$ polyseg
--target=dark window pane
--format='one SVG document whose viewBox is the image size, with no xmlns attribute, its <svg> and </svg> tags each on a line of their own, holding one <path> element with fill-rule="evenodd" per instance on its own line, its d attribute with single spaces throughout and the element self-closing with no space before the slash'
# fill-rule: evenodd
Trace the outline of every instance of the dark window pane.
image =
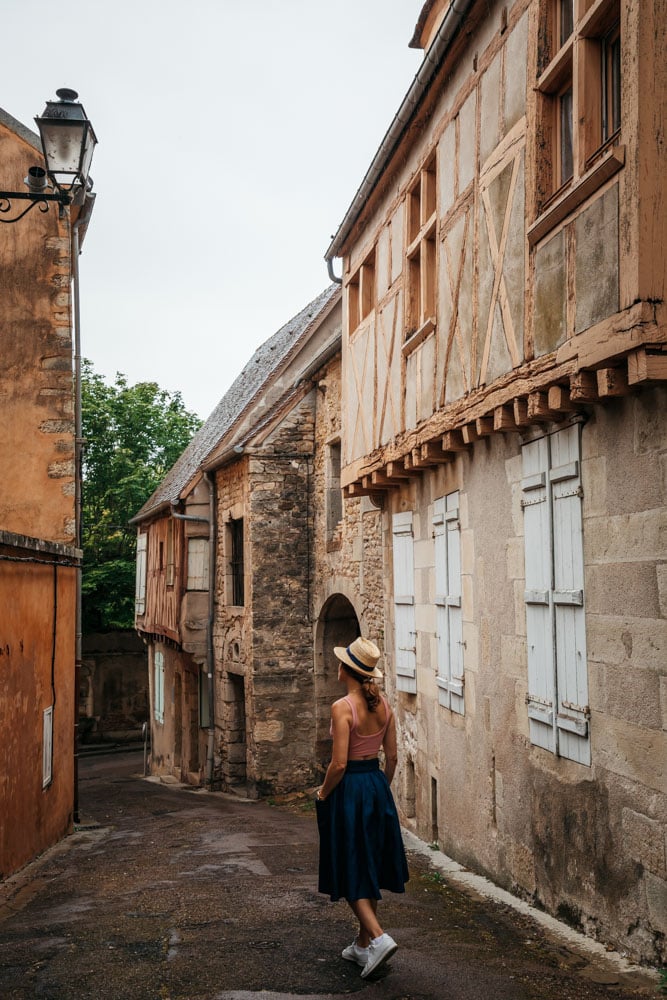
<svg viewBox="0 0 667 1000">
<path fill-rule="evenodd" d="M 572 34 L 574 25 L 574 0 L 560 0 L 560 45 L 562 46 Z"/>
<path fill-rule="evenodd" d="M 572 104 L 572 90 L 570 89 L 560 96 L 560 185 L 566 183 L 573 175 L 573 127 Z"/>
</svg>

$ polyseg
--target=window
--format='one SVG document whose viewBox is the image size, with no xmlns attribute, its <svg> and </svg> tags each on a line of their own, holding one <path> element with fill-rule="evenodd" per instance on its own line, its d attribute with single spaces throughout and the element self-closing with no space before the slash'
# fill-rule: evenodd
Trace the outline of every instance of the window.
<svg viewBox="0 0 667 1000">
<path fill-rule="evenodd" d="M 603 151 L 603 147 L 618 135 L 621 125 L 621 43 L 619 19 L 620 0 L 590 0 L 575 5 L 574 0 L 544 0 L 542 37 L 546 40 L 538 62 L 544 67 L 536 86 L 541 95 L 541 130 L 545 139 L 539 179 L 539 212 L 555 193 L 583 176 Z"/>
<path fill-rule="evenodd" d="M 459 509 L 459 491 L 437 500 L 434 505 L 433 521 L 435 554 L 435 590 L 437 653 L 437 682 L 440 705 L 462 714 L 464 710 L 464 674 L 461 596 L 461 551 Z"/>
<path fill-rule="evenodd" d="M 198 591 L 207 591 L 209 587 L 209 542 L 207 538 L 194 537 L 188 539 L 188 557 L 187 590 Z"/>
<path fill-rule="evenodd" d="M 154 653 L 154 689 L 153 693 L 154 705 L 154 718 L 159 724 L 164 724 L 164 657 L 162 651 L 158 649 Z"/>
<path fill-rule="evenodd" d="M 147 565 L 147 534 L 140 532 L 137 537 L 136 568 L 135 601 L 135 615 L 140 616 L 145 613 L 146 585 Z"/>
<path fill-rule="evenodd" d="M 242 518 L 237 519 L 231 518 L 228 523 L 226 532 L 228 567 L 228 600 L 234 606 L 242 607 L 244 603 L 244 523 Z"/>
<path fill-rule="evenodd" d="M 52 769 L 53 759 L 53 706 L 49 706 L 43 713 L 43 756 L 42 760 L 43 770 L 43 776 L 42 787 L 45 788 L 51 784 L 53 775 Z"/>
<path fill-rule="evenodd" d="M 527 444 L 523 447 L 522 505 L 524 514 L 525 553 L 525 595 L 528 659 L 528 683 L 527 706 L 531 743 L 558 755 L 590 766 L 590 746 L 584 599 L 583 539 L 580 464 L 580 426 L 575 425 Z"/>
<path fill-rule="evenodd" d="M 392 521 L 393 543 L 395 653 L 396 659 L 396 681 L 398 690 L 416 693 L 416 646 L 414 565 L 412 512 L 394 514 Z"/>
<path fill-rule="evenodd" d="M 351 334 L 364 319 L 368 316 L 375 306 L 376 287 L 375 280 L 375 250 L 374 248 L 350 279 L 347 286 L 348 304 L 348 329 Z"/>
<path fill-rule="evenodd" d="M 341 441 L 330 442 L 328 447 L 327 476 L 327 540 L 332 541 L 343 515 L 342 496 L 340 483 L 341 463 Z"/>
<path fill-rule="evenodd" d="M 407 196 L 407 252 L 406 337 L 410 337 L 428 322 L 435 323 L 436 273 L 436 160 L 434 155 L 419 173 Z"/>
<path fill-rule="evenodd" d="M 166 586 L 173 586 L 175 581 L 175 565 L 174 542 L 174 521 L 170 518 L 167 524 L 167 554 L 166 577 Z"/>
</svg>

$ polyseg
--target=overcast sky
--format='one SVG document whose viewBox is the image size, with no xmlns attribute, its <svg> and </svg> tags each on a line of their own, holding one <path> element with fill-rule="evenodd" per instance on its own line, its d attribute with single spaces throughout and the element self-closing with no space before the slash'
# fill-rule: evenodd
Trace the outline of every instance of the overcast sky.
<svg viewBox="0 0 667 1000">
<path fill-rule="evenodd" d="M 408 47 L 423 0 L 91 0 L 62 10 L 43 0 L 2 0 L 3 45 L 1 108 L 36 131 L 33 119 L 61 86 L 77 90 L 99 139 L 91 172 L 98 197 L 81 258 L 82 352 L 107 379 L 122 371 L 131 382 L 153 380 L 169 391 L 180 391 L 188 408 L 206 418 L 255 349 L 329 284 L 324 254 L 420 64 L 421 52 Z"/>
</svg>

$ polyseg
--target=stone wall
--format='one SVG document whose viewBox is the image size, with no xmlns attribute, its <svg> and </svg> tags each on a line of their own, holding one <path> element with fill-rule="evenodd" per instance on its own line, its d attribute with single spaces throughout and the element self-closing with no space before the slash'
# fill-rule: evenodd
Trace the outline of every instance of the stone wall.
<svg viewBox="0 0 667 1000">
<path fill-rule="evenodd" d="M 667 390 L 656 388 L 591 409 L 582 430 L 583 529 L 585 569 L 585 611 L 592 764 L 588 767 L 536 747 L 530 741 L 526 704 L 527 670 L 521 440 L 515 433 L 480 442 L 454 465 L 428 473 L 393 501 L 394 509 L 413 508 L 417 619 L 417 695 L 398 694 L 399 745 L 403 748 L 396 787 L 406 823 L 426 840 L 437 839 L 449 855 L 594 935 L 650 963 L 663 961 L 667 918 L 667 786 L 664 767 L 667 760 L 667 576 L 664 572 L 667 486 Z M 465 714 L 457 715 L 437 703 L 432 515 L 433 500 L 454 490 L 460 491 L 465 699 Z M 388 587 L 387 622 L 393 628 L 391 593 Z M 391 560 L 389 532 L 385 560 Z"/>
<path fill-rule="evenodd" d="M 102 634 L 90 634 L 83 637 L 79 692 L 79 735 L 82 743 L 130 740 L 141 738 L 143 724 L 148 718 L 148 660 L 146 647 L 136 632 L 114 632 Z"/>
</svg>

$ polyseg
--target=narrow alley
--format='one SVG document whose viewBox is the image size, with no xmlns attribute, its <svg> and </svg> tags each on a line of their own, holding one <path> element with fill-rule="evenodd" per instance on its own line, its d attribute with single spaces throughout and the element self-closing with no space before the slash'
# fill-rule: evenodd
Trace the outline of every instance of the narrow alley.
<svg viewBox="0 0 667 1000">
<path fill-rule="evenodd" d="M 382 904 L 384 924 L 400 944 L 398 953 L 374 980 L 363 981 L 356 966 L 342 960 L 339 954 L 355 933 L 352 917 L 345 903 L 333 904 L 316 892 L 317 830 L 308 802 L 259 803 L 143 778 L 141 752 L 85 758 L 80 763 L 81 822 L 75 833 L 0 887 L 0 996 L 20 1000 L 219 1000 L 287 1000 L 288 996 L 325 1000 L 362 992 L 374 1000 L 480 1000 L 587 1000 L 657 996 L 657 982 L 646 973 L 623 970 L 616 954 L 607 962 L 591 954 L 582 938 L 580 949 L 547 936 L 537 924 L 509 907 L 460 892 L 432 865 L 424 852 L 409 851 L 411 877 L 405 897 L 386 897 Z"/>
</svg>

